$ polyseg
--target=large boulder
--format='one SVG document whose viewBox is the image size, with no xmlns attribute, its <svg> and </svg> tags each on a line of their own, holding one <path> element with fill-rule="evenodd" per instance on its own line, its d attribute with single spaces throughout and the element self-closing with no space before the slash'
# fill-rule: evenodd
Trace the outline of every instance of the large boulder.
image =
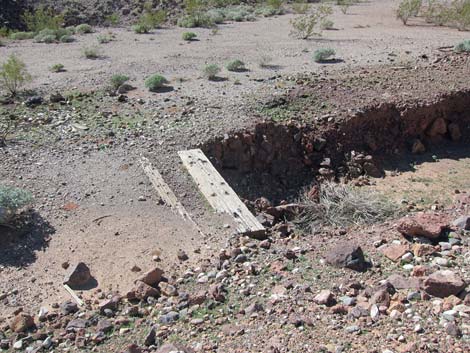
<svg viewBox="0 0 470 353">
<path fill-rule="evenodd" d="M 458 295 L 466 286 L 465 281 L 460 278 L 460 276 L 449 270 L 443 270 L 441 271 L 437 271 L 433 273 L 426 278 L 423 283 L 423 289 L 430 295 L 438 297 L 443 298 L 447 297 L 451 295 Z"/>
<path fill-rule="evenodd" d="M 427 213 L 421 212 L 408 217 L 403 217 L 398 221 L 397 230 L 404 235 L 418 237 L 424 237 L 430 239 L 435 239 L 439 237 L 444 229 L 448 228 L 449 225 L 447 216 L 442 214 L 434 213 Z"/>
<path fill-rule="evenodd" d="M 347 268 L 358 271 L 363 271 L 366 267 L 366 265 L 363 253 L 361 247 L 354 243 L 349 241 L 343 241 L 334 246 L 328 250 L 325 256 L 326 262 L 331 265 L 336 267 Z"/>
</svg>

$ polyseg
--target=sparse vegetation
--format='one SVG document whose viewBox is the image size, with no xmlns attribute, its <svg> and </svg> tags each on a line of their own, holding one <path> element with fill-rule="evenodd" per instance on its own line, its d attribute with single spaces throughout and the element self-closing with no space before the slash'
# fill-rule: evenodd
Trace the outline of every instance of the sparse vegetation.
<svg viewBox="0 0 470 353">
<path fill-rule="evenodd" d="M 145 81 L 145 85 L 149 90 L 149 91 L 153 92 L 157 91 L 163 87 L 168 83 L 168 80 L 164 77 L 163 76 L 158 74 L 154 74 L 146 79 Z"/>
<path fill-rule="evenodd" d="M 101 34 L 97 36 L 97 40 L 99 44 L 104 44 L 108 43 L 112 41 L 112 37 L 109 35 L 105 34 Z"/>
<path fill-rule="evenodd" d="M 22 40 L 33 39 L 34 37 L 34 32 L 15 32 L 10 34 L 10 39 L 15 40 Z"/>
<path fill-rule="evenodd" d="M 8 114 L 1 112 L 0 113 L 0 147 L 6 146 L 6 142 L 9 135 L 13 132 L 14 132 L 18 124 L 18 120 L 15 114 Z"/>
<path fill-rule="evenodd" d="M 320 24 L 322 29 L 325 30 L 329 30 L 334 29 L 334 22 L 332 20 L 328 19 L 324 19 Z"/>
<path fill-rule="evenodd" d="M 96 59 L 100 57 L 99 52 L 97 48 L 95 47 L 84 47 L 82 51 L 83 51 L 83 55 L 88 59 Z"/>
<path fill-rule="evenodd" d="M 215 64 L 209 64 L 203 68 L 203 75 L 209 80 L 215 80 L 217 79 L 217 75 L 219 74 L 221 70 L 219 66 Z"/>
<path fill-rule="evenodd" d="M 116 26 L 118 25 L 120 21 L 120 17 L 119 13 L 116 12 L 106 17 L 106 23 L 111 26 Z"/>
<path fill-rule="evenodd" d="M 454 47 L 454 51 L 458 53 L 470 53 L 470 38 L 469 40 L 465 40 L 459 43 Z"/>
<path fill-rule="evenodd" d="M 93 31 L 93 27 L 87 24 L 81 24 L 75 27 L 75 33 L 80 34 L 85 34 L 92 33 Z"/>
<path fill-rule="evenodd" d="M 0 185 L 0 224 L 7 224 L 17 213 L 21 209 L 25 207 L 31 203 L 33 199 L 31 193 L 25 190 L 13 187 L 2 185 Z"/>
<path fill-rule="evenodd" d="M 226 68 L 228 71 L 237 72 L 245 71 L 246 70 L 244 62 L 240 61 L 242 60 L 235 59 L 227 63 Z"/>
<path fill-rule="evenodd" d="M 139 20 L 137 24 L 149 29 L 149 30 L 155 28 L 160 28 L 165 21 L 167 16 L 165 10 L 159 10 L 155 11 L 152 7 L 152 2 L 146 2 L 144 5 L 144 11 Z"/>
<path fill-rule="evenodd" d="M 151 28 L 145 24 L 137 24 L 133 26 L 132 25 L 132 29 L 135 33 L 140 34 L 146 34 L 150 32 Z"/>
<path fill-rule="evenodd" d="M 328 20 L 328 16 L 332 14 L 332 8 L 327 5 L 321 5 L 312 12 L 313 13 L 302 15 L 290 21 L 293 28 L 291 35 L 292 35 L 300 39 L 308 39 L 314 36 L 321 36 L 321 24 Z"/>
<path fill-rule="evenodd" d="M 186 41 L 190 41 L 194 40 L 197 36 L 197 34 L 193 32 L 184 32 L 182 35 L 182 39 Z"/>
<path fill-rule="evenodd" d="M 351 0 L 337 0 L 336 2 L 340 9 L 343 14 L 347 14 L 348 11 L 350 6 L 351 6 L 353 1 Z"/>
<path fill-rule="evenodd" d="M 53 30 L 57 30 L 61 28 L 64 21 L 63 16 L 54 13 L 53 9 L 47 9 L 43 6 L 39 6 L 36 10 L 32 11 L 26 11 L 22 17 L 23 20 L 26 25 L 27 29 L 32 32 L 37 33 L 43 30 L 48 29 Z"/>
<path fill-rule="evenodd" d="M 263 68 L 267 68 L 271 66 L 272 60 L 273 60 L 272 57 L 267 54 L 263 54 L 261 55 L 260 56 L 258 62 L 259 67 Z"/>
<path fill-rule="evenodd" d="M 370 224 L 381 222 L 400 213 L 399 206 L 381 195 L 368 190 L 362 189 L 344 184 L 339 184 L 332 182 L 326 182 L 321 184 L 318 199 L 312 199 L 306 192 L 299 202 L 302 207 L 302 211 L 298 216 L 296 222 L 300 227 L 306 231 L 310 231 L 323 226 L 341 226 Z"/>
<path fill-rule="evenodd" d="M 65 71 L 64 69 L 64 65 L 59 63 L 57 64 L 55 64 L 51 66 L 50 71 L 56 73 Z"/>
<path fill-rule="evenodd" d="M 292 6 L 293 11 L 297 14 L 305 14 L 309 11 L 310 7 L 310 5 L 306 2 L 304 2 L 301 0 L 293 3 Z"/>
<path fill-rule="evenodd" d="M 315 51 L 313 55 L 313 60 L 318 63 L 322 63 L 327 61 L 333 57 L 336 54 L 334 49 L 329 48 L 320 48 Z"/>
<path fill-rule="evenodd" d="M 16 55 L 12 54 L 5 63 L 1 65 L 0 70 L 0 82 L 3 87 L 13 96 L 17 94 L 20 88 L 27 82 L 31 80 L 31 77 L 27 70 L 26 65 Z"/>
<path fill-rule="evenodd" d="M 116 74 L 112 76 L 110 82 L 111 80 L 111 85 L 114 90 L 116 90 L 120 87 L 130 79 L 128 76 L 121 74 Z"/>
<path fill-rule="evenodd" d="M 417 16 L 421 8 L 422 4 L 422 0 L 402 0 L 397 10 L 397 18 L 399 18 L 403 23 L 405 26 L 408 22 L 409 18 L 416 16 Z"/>
</svg>

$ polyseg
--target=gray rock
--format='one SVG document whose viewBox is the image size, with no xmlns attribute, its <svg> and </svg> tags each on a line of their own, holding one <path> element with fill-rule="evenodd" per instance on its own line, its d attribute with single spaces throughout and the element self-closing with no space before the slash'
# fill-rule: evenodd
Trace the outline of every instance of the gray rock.
<svg viewBox="0 0 470 353">
<path fill-rule="evenodd" d="M 64 279 L 64 284 L 68 285 L 72 288 L 78 288 L 83 286 L 87 284 L 91 281 L 92 277 L 90 271 L 90 270 L 86 264 L 82 262 L 79 262 Z"/>
<path fill-rule="evenodd" d="M 325 259 L 327 263 L 336 267 L 340 267 L 347 268 L 358 271 L 362 271 L 366 269 L 366 265 L 364 257 L 362 250 L 358 245 L 351 242 L 341 242 L 335 246 L 330 249 L 325 255 Z"/>
<path fill-rule="evenodd" d="M 179 315 L 178 313 L 174 311 L 171 311 L 168 313 L 160 316 L 159 321 L 161 323 L 165 325 L 170 324 L 171 324 L 179 319 Z"/>
<path fill-rule="evenodd" d="M 470 216 L 464 215 L 463 215 L 452 222 L 452 225 L 460 229 L 466 230 L 470 230 Z"/>
</svg>

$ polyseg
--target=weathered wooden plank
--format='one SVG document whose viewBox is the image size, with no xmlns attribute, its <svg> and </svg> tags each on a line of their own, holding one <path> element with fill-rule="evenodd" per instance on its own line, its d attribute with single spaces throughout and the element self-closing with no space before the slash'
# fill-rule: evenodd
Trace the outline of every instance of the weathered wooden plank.
<svg viewBox="0 0 470 353">
<path fill-rule="evenodd" d="M 84 304 L 82 300 L 77 296 L 73 289 L 70 288 L 67 284 L 63 284 L 63 286 L 66 290 L 68 292 L 78 305 L 79 306 L 83 306 Z"/>
<path fill-rule="evenodd" d="M 230 214 L 234 219 L 237 225 L 237 231 L 242 234 L 265 234 L 265 229 L 249 210 L 234 191 L 227 183 L 211 163 L 200 149 L 192 149 L 194 150 L 180 151 L 178 153 L 183 163 L 210 204 L 217 212 Z"/>
<path fill-rule="evenodd" d="M 184 207 L 178 200 L 176 196 L 172 190 L 164 180 L 162 176 L 157 169 L 153 168 L 149 160 L 145 157 L 141 157 L 141 165 L 145 173 L 148 177 L 158 194 L 166 205 L 170 206 L 174 210 L 180 214 L 183 219 L 191 223 L 196 229 L 200 234 L 205 235 L 197 224 L 191 217 Z"/>
</svg>

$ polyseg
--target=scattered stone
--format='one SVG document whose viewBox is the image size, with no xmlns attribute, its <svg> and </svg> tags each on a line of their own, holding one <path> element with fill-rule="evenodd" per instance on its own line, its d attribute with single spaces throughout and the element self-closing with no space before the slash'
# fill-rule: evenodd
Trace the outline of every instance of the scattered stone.
<svg viewBox="0 0 470 353">
<path fill-rule="evenodd" d="M 392 244 L 390 245 L 385 247 L 381 249 L 382 254 L 389 259 L 396 262 L 397 261 L 404 255 L 409 251 L 409 246 L 405 244 Z"/>
<path fill-rule="evenodd" d="M 332 248 L 326 253 L 325 258 L 327 263 L 336 267 L 343 267 L 358 271 L 363 271 L 366 267 L 364 256 L 362 250 L 358 245 L 351 242 L 342 242 Z"/>
<path fill-rule="evenodd" d="M 55 103 L 64 102 L 65 100 L 65 98 L 59 92 L 55 92 L 50 95 L 49 99 L 51 103 Z"/>
<path fill-rule="evenodd" d="M 154 327 L 152 327 L 149 332 L 146 336 L 144 340 L 144 345 L 148 347 L 149 346 L 154 345 L 156 341 L 156 331 Z"/>
<path fill-rule="evenodd" d="M 158 286 L 160 286 L 159 287 L 161 294 L 168 297 L 175 296 L 177 295 L 177 289 L 172 285 L 166 282 L 160 282 Z"/>
<path fill-rule="evenodd" d="M 33 97 L 29 97 L 24 103 L 26 106 L 31 107 L 38 106 L 36 105 L 41 105 L 44 101 L 42 97 L 40 96 L 31 96 Z"/>
<path fill-rule="evenodd" d="M 178 320 L 179 319 L 179 315 L 178 313 L 174 311 L 171 311 L 166 314 L 161 315 L 159 318 L 159 322 L 162 324 L 167 325 L 172 323 Z"/>
<path fill-rule="evenodd" d="M 64 315 L 67 315 L 72 314 L 78 311 L 78 307 L 77 303 L 71 301 L 67 301 L 63 303 L 60 306 L 61 313 Z"/>
<path fill-rule="evenodd" d="M 84 329 L 86 328 L 88 324 L 87 320 L 79 318 L 78 318 L 70 321 L 67 325 L 66 330 L 69 331 L 73 331 L 77 330 Z"/>
<path fill-rule="evenodd" d="M 64 279 L 64 283 L 72 288 L 79 288 L 89 283 L 92 278 L 90 270 L 86 264 L 82 262 L 79 262 Z"/>
<path fill-rule="evenodd" d="M 412 248 L 414 256 L 419 257 L 421 257 L 431 255 L 435 253 L 436 251 L 435 247 L 431 245 L 427 244 L 424 244 L 416 243 L 414 244 L 413 244 Z"/>
<path fill-rule="evenodd" d="M 34 320 L 32 316 L 26 313 L 22 312 L 20 312 L 20 313 L 16 315 L 10 323 L 9 326 L 12 331 L 16 333 L 22 333 L 35 326 Z"/>
<path fill-rule="evenodd" d="M 140 277 L 139 277 L 137 281 L 141 281 L 150 286 L 154 286 L 158 285 L 159 282 L 161 282 L 164 272 L 163 270 L 157 267 L 147 272 Z"/>
<path fill-rule="evenodd" d="M 325 305 L 330 306 L 335 304 L 334 296 L 332 292 L 328 290 L 323 290 L 313 298 L 314 302 L 321 305 Z"/>
<path fill-rule="evenodd" d="M 452 222 L 452 225 L 460 229 L 467 230 L 467 231 L 470 230 L 470 216 L 464 215 L 463 215 Z"/>
<path fill-rule="evenodd" d="M 104 333 L 108 333 L 108 332 L 112 331 L 112 330 L 114 326 L 109 320 L 103 319 L 104 320 L 99 320 L 96 327 L 97 331 L 100 331 Z"/>
<path fill-rule="evenodd" d="M 451 336 L 456 337 L 460 337 L 462 336 L 462 332 L 460 328 L 453 322 L 449 322 L 446 326 L 446 333 Z"/>
<path fill-rule="evenodd" d="M 141 300 L 145 300 L 150 297 L 154 297 L 155 298 L 159 296 L 159 292 L 156 288 L 152 287 L 141 281 L 137 281 L 133 289 L 127 293 L 127 298 L 130 300 L 138 299 Z"/>
<path fill-rule="evenodd" d="M 180 249 L 177 254 L 177 258 L 181 261 L 187 261 L 189 258 L 187 254 L 182 250 Z"/>
<path fill-rule="evenodd" d="M 433 273 L 426 278 L 423 283 L 423 289 L 430 295 L 442 298 L 447 297 L 451 295 L 457 295 L 465 288 L 466 284 L 458 275 L 453 272 L 449 270 L 444 270 L 440 271 L 437 271 Z"/>
<path fill-rule="evenodd" d="M 439 237 L 444 229 L 448 228 L 448 222 L 446 216 L 441 214 L 435 213 L 427 213 L 421 212 L 408 217 L 403 217 L 398 221 L 397 230 L 401 233 L 405 235 L 417 237 L 424 237 L 430 239 L 435 239 Z"/>
<path fill-rule="evenodd" d="M 403 276 L 397 274 L 393 274 L 387 278 L 387 282 L 391 284 L 395 289 L 414 289 L 418 290 L 420 287 L 420 280 L 417 278 L 406 278 Z"/>
<path fill-rule="evenodd" d="M 194 351 L 182 345 L 178 344 L 174 343 L 176 344 L 166 344 L 160 347 L 156 352 L 157 353 L 194 353 Z"/>
</svg>

